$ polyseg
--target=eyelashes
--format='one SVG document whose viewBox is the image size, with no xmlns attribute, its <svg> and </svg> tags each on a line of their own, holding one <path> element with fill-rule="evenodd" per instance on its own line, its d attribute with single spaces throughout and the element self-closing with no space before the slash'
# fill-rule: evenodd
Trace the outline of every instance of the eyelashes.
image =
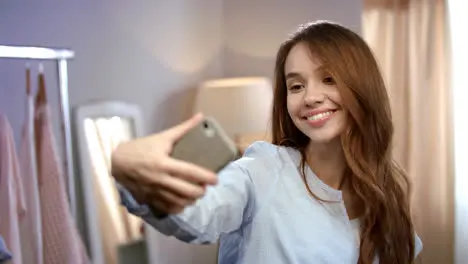
<svg viewBox="0 0 468 264">
<path fill-rule="evenodd" d="M 295 91 L 299 90 L 305 86 L 303 85 L 296 84 L 294 85 L 289 86 L 288 90 L 291 91 Z"/>
<path fill-rule="evenodd" d="M 325 84 L 330 85 L 335 85 L 336 83 L 333 77 L 329 76 L 330 77 L 325 77 L 322 82 Z"/>
<path fill-rule="evenodd" d="M 287 87 L 289 91 L 298 91 L 304 88 L 305 86 L 304 84 L 300 83 L 293 83 Z M 326 77 L 322 79 L 322 81 L 323 84 L 331 86 L 334 85 L 336 85 L 336 83 L 333 77 L 329 76 Z"/>
</svg>

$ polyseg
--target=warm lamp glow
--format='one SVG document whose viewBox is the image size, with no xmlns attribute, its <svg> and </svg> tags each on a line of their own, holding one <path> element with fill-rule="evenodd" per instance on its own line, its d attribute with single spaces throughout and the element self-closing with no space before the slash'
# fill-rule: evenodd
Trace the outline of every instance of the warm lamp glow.
<svg viewBox="0 0 468 264">
<path fill-rule="evenodd" d="M 213 80 L 208 81 L 202 84 L 199 88 L 195 104 L 194 112 L 202 112 L 207 116 L 211 116 L 217 120 L 231 138 L 235 139 L 240 135 L 244 134 L 261 133 L 267 134 L 269 129 L 271 106 L 273 95 L 272 85 L 268 78 L 258 77 L 248 77 L 244 78 L 233 78 Z"/>
</svg>

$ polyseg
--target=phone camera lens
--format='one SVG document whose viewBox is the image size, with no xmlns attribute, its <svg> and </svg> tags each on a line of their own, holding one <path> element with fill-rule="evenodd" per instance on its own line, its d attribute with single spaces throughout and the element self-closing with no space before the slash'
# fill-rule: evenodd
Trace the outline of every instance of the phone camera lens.
<svg viewBox="0 0 468 264">
<path fill-rule="evenodd" d="M 208 121 L 204 121 L 206 122 L 203 122 L 203 130 L 206 136 L 211 138 L 212 137 L 214 136 L 215 132 L 211 127 Z"/>
</svg>

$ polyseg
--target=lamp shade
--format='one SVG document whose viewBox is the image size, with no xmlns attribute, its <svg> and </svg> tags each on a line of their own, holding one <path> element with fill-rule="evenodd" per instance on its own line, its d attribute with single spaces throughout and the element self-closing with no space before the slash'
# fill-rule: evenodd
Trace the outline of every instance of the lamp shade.
<svg viewBox="0 0 468 264">
<path fill-rule="evenodd" d="M 213 80 L 207 81 L 201 84 L 196 97 L 194 111 L 204 113 L 205 116 L 211 116 L 218 121 L 226 132 L 232 139 L 236 139 L 239 135 L 252 134 L 266 134 L 269 130 L 271 106 L 273 97 L 273 91 L 271 83 L 268 78 L 258 77 L 248 77 L 244 78 L 233 78 Z"/>
</svg>

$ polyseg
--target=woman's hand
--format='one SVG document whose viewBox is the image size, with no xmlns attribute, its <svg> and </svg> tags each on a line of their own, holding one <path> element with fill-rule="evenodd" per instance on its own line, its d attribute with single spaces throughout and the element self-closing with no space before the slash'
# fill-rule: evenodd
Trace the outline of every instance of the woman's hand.
<svg viewBox="0 0 468 264">
<path fill-rule="evenodd" d="M 131 193 L 139 203 L 150 205 L 160 213 L 173 214 L 178 213 L 204 195 L 206 185 L 214 185 L 217 181 L 217 177 L 215 173 L 190 163 L 174 159 L 170 155 L 176 141 L 201 121 L 203 115 L 199 114 L 186 121 L 174 127 L 160 133 L 141 138 L 136 139 L 120 144 L 112 154 L 112 163 L 111 170 L 113 177 Z"/>
</svg>

